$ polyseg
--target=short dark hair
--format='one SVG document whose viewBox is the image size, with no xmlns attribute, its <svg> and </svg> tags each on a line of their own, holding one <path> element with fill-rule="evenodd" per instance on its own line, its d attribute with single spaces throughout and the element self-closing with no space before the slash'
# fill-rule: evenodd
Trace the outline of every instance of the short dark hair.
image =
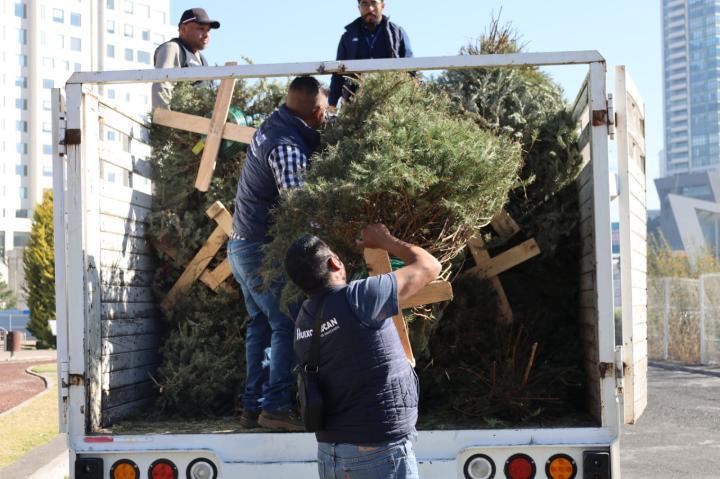
<svg viewBox="0 0 720 479">
<path fill-rule="evenodd" d="M 330 273 L 327 261 L 332 254 L 332 252 L 327 244 L 319 238 L 313 235 L 303 235 L 295 240 L 287 251 L 285 261 L 285 268 L 288 275 L 293 282 L 303 290 L 306 294 L 310 294 L 326 286 L 327 286 Z"/>
<path fill-rule="evenodd" d="M 289 91 L 301 93 L 311 98 L 316 98 L 321 93 L 327 96 L 326 90 L 320 82 L 316 78 L 306 75 L 297 77 L 290 83 Z"/>
</svg>

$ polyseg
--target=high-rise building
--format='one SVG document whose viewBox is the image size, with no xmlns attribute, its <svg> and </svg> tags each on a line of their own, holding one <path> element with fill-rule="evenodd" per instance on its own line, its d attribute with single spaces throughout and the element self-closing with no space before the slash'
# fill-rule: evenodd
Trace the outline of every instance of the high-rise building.
<svg viewBox="0 0 720 479">
<path fill-rule="evenodd" d="M 718 174 L 720 170 L 720 0 L 662 0 L 662 16 L 664 102 L 664 127 L 665 147 L 660 157 L 662 177 L 655 180 L 661 206 L 661 212 L 656 223 L 672 248 L 693 255 L 709 250 L 720 256 L 720 178 Z"/>
<path fill-rule="evenodd" d="M 720 42 L 720 0 L 662 0 L 662 20 L 663 36 L 665 148 L 665 175 L 700 172 L 720 167 Z"/>
<path fill-rule="evenodd" d="M 156 46 L 176 35 L 176 27 L 171 25 L 169 0 L 0 0 L 0 32 L 3 42 L 0 53 L 4 67 L 0 75 L 1 88 L 0 113 L 0 247 L 0 261 L 5 258 L 10 250 L 23 247 L 27 243 L 34 206 L 42 199 L 43 191 L 52 187 L 52 154 L 50 88 L 62 86 L 73 72 L 152 68 L 152 58 Z M 148 84 L 106 88 L 97 92 L 110 102 L 122 103 L 126 111 L 131 104 L 139 114 L 150 111 L 150 88 Z"/>
</svg>

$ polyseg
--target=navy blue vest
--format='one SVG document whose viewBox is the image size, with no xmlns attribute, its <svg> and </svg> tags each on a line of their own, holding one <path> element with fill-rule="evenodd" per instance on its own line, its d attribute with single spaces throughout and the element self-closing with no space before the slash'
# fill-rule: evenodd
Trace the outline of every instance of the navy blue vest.
<svg viewBox="0 0 720 479">
<path fill-rule="evenodd" d="M 283 105 L 265 120 L 254 135 L 246 156 L 238 183 L 233 216 L 233 235 L 253 241 L 268 241 L 267 233 L 269 226 L 268 212 L 278 204 L 279 192 L 268 158 L 270 154 L 278 145 L 296 145 L 309 159 L 320 141 L 320 134 L 294 115 L 284 104 Z"/>
<path fill-rule="evenodd" d="M 402 438 L 415 431 L 418 414 L 418 378 L 406 358 L 397 332 L 391 319 L 386 319 L 379 329 L 370 328 L 359 321 L 347 302 L 347 286 L 331 289 L 326 296 L 321 325 L 321 343 L 319 357 L 319 375 L 325 408 L 325 425 L 323 430 L 316 433 L 318 442 L 357 444 L 372 444 L 388 442 Z M 301 364 L 307 360 L 315 315 L 322 292 L 306 300 L 297 319 L 295 333 L 295 350 Z"/>
<path fill-rule="evenodd" d="M 392 22 L 384 15 L 379 27 L 381 35 L 384 35 L 384 40 L 387 47 L 386 58 L 399 58 L 402 39 L 403 37 L 401 28 L 396 24 Z M 357 54 L 357 49 L 360 42 L 352 40 L 361 37 L 361 30 L 363 27 L 363 19 L 360 17 L 345 27 L 346 31 L 343 35 L 341 40 L 344 44 L 347 58 L 338 58 L 338 60 L 353 59 L 358 59 Z"/>
<path fill-rule="evenodd" d="M 383 19 L 378 27 L 378 34 L 383 36 L 378 41 L 377 50 L 382 45 L 387 49 L 382 56 L 376 58 L 390 58 L 411 57 L 412 53 L 408 45 L 404 44 L 404 32 L 400 26 L 390 21 L 388 17 L 383 15 Z M 363 40 L 363 19 L 360 17 L 345 27 L 346 30 L 341 37 L 336 60 L 351 60 L 368 58 L 358 56 L 358 48 Z M 346 99 L 355 89 L 355 85 L 346 84 L 345 77 L 341 75 L 333 74 L 331 81 L 329 100 L 329 105 L 336 105 L 341 96 Z"/>
</svg>

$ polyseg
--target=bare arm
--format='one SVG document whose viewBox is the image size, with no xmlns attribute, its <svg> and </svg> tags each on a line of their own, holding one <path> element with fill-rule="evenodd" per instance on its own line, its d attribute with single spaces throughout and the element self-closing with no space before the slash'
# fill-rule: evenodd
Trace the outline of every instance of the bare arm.
<svg viewBox="0 0 720 479">
<path fill-rule="evenodd" d="M 405 266 L 395 272 L 397 282 L 399 301 L 402 302 L 416 294 L 429 283 L 437 278 L 441 270 L 441 265 L 438 260 L 429 253 L 418 246 L 404 242 L 393 236 L 383 224 L 368 225 L 362 232 L 363 239 L 358 241 L 358 245 L 365 248 L 377 248 L 384 249 L 404 262 Z"/>
</svg>

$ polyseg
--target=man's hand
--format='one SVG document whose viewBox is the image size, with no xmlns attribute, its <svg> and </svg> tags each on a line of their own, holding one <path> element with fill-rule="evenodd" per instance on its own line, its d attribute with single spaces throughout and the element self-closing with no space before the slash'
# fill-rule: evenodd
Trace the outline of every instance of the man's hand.
<svg viewBox="0 0 720 479">
<path fill-rule="evenodd" d="M 405 266 L 395 271 L 398 290 L 398 298 L 401 303 L 418 292 L 429 283 L 437 278 L 441 270 L 441 264 L 429 253 L 418 246 L 406 243 L 393 236 L 384 224 L 373 224 L 364 228 L 362 232 L 362 239 L 357 241 L 358 246 L 365 248 L 375 248 L 384 249 L 404 262 Z"/>
<path fill-rule="evenodd" d="M 356 241 L 359 248 L 369 248 L 388 249 L 388 243 L 396 239 L 389 231 L 387 227 L 383 224 L 373 224 L 365 227 L 362 232 L 362 239 Z"/>
</svg>

